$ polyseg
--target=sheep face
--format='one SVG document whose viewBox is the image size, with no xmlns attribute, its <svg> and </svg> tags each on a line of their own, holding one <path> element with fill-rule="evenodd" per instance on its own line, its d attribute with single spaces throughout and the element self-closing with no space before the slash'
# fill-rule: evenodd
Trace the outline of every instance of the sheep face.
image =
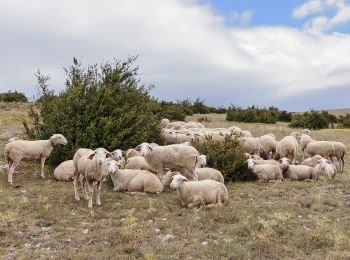
<svg viewBox="0 0 350 260">
<path fill-rule="evenodd" d="M 108 169 L 108 174 L 112 174 L 116 173 L 119 168 L 118 169 L 118 165 L 117 161 L 113 160 L 112 160 L 107 163 Z"/>
<path fill-rule="evenodd" d="M 173 189 L 176 189 L 180 187 L 183 182 L 188 181 L 188 180 L 185 176 L 179 174 L 175 175 L 172 179 L 172 183 L 171 181 L 170 187 Z"/>
<path fill-rule="evenodd" d="M 290 159 L 289 159 L 285 157 L 282 158 L 278 161 L 282 164 L 282 168 L 284 169 L 288 169 L 289 166 L 291 162 Z"/>
<path fill-rule="evenodd" d="M 254 166 L 256 163 L 257 162 L 253 159 L 248 159 L 247 161 L 248 169 L 252 170 Z"/>
<path fill-rule="evenodd" d="M 141 156 L 146 156 L 149 152 L 153 150 L 154 149 L 150 146 L 151 145 L 147 143 L 143 143 L 137 147 L 136 150 L 139 150 L 141 154 Z"/>
<path fill-rule="evenodd" d="M 103 148 L 98 148 L 87 158 L 92 159 L 95 155 L 96 161 L 99 165 L 103 165 L 102 164 L 106 159 L 107 158 L 113 157 L 113 155 L 105 149 Z"/>
<path fill-rule="evenodd" d="M 332 163 L 328 160 L 324 158 L 321 159 L 316 162 L 320 165 L 320 168 L 324 171 L 327 165 Z"/>
<path fill-rule="evenodd" d="M 202 167 L 206 166 L 207 164 L 207 156 L 202 154 L 203 155 L 199 155 L 198 158 L 199 166 Z"/>
<path fill-rule="evenodd" d="M 119 161 L 123 159 L 123 154 L 122 150 L 118 149 L 116 149 L 116 150 L 112 152 L 112 154 L 117 161 Z"/>
<path fill-rule="evenodd" d="M 66 145 L 68 142 L 65 137 L 61 134 L 54 134 L 54 135 L 50 137 L 51 144 L 52 142 L 54 145 L 59 144 Z"/>
</svg>

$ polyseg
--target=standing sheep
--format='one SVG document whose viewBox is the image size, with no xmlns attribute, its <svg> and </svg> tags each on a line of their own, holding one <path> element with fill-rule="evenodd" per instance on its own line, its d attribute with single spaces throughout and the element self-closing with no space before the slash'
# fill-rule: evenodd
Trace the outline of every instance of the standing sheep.
<svg viewBox="0 0 350 260">
<path fill-rule="evenodd" d="M 298 143 L 294 136 L 287 136 L 277 143 L 276 148 L 276 152 L 274 158 L 275 160 L 279 160 L 281 158 L 285 157 L 289 158 L 292 162 L 292 164 L 295 164 L 295 162 L 297 155 L 298 147 Z"/>
<path fill-rule="evenodd" d="M 113 191 L 124 191 L 132 193 L 153 193 L 160 194 L 163 190 L 163 185 L 156 175 L 146 170 L 136 170 L 128 169 L 120 170 L 116 161 L 112 160 L 108 162 L 108 171 L 111 177 L 114 186 Z"/>
<path fill-rule="evenodd" d="M 276 151 L 276 146 L 278 142 L 276 140 L 271 134 L 267 134 L 269 135 L 264 135 L 258 138 L 259 141 L 261 145 L 262 146 L 267 158 L 264 159 L 268 159 L 273 158 Z"/>
<path fill-rule="evenodd" d="M 266 159 L 267 157 L 266 153 L 263 147 L 260 143 L 258 138 L 248 137 L 243 137 L 242 139 L 241 137 L 242 145 L 242 149 L 244 153 L 247 153 L 251 155 L 257 154 L 258 155 L 261 157 Z"/>
<path fill-rule="evenodd" d="M 345 163 L 344 159 L 346 152 L 346 147 L 343 143 L 339 142 L 332 141 L 331 143 L 334 145 L 335 151 L 335 155 L 337 159 L 340 164 L 340 170 L 342 173 L 344 169 L 344 165 Z"/>
<path fill-rule="evenodd" d="M 176 189 L 181 201 L 183 207 L 187 207 L 190 208 L 207 204 L 216 204 L 219 206 L 228 201 L 228 193 L 225 185 L 219 182 L 212 180 L 190 181 L 184 176 L 180 175 L 175 175 L 170 185 L 171 189 Z"/>
<path fill-rule="evenodd" d="M 336 157 L 335 152 L 335 148 L 333 143 L 328 141 L 316 141 L 309 143 L 306 147 L 304 151 L 305 157 L 309 158 L 315 155 L 321 155 L 321 156 L 334 162 L 334 157 Z"/>
<path fill-rule="evenodd" d="M 127 159 L 137 156 L 141 156 L 140 152 L 136 151 L 135 149 L 131 148 L 132 149 L 128 149 L 126 152 L 126 156 L 125 154 L 126 159 Z"/>
<path fill-rule="evenodd" d="M 160 146 L 152 148 L 147 142 L 142 144 L 137 147 L 141 150 L 141 155 L 144 156 L 147 162 L 151 167 L 153 169 L 157 171 L 159 177 L 162 181 L 163 177 L 165 168 L 178 171 L 185 176 L 192 180 L 197 180 L 198 178 L 194 171 L 198 160 L 199 153 L 194 147 L 186 145 L 177 144 L 165 146 Z"/>
<path fill-rule="evenodd" d="M 302 134 L 299 141 L 300 148 L 303 154 L 303 159 L 305 159 L 305 153 L 304 153 L 306 146 L 310 143 L 316 141 L 314 140 L 307 134 Z"/>
<path fill-rule="evenodd" d="M 7 144 L 4 151 L 4 156 L 6 161 L 8 165 L 8 182 L 13 185 L 13 173 L 18 164 L 23 160 L 26 161 L 35 160 L 35 169 L 36 167 L 36 161 L 40 161 L 41 168 L 41 172 L 40 176 L 45 179 L 44 170 L 44 166 L 46 158 L 50 155 L 55 146 L 58 144 L 66 145 L 67 141 L 62 134 L 54 134 L 47 140 L 25 141 L 27 140 L 15 140 Z"/>
</svg>

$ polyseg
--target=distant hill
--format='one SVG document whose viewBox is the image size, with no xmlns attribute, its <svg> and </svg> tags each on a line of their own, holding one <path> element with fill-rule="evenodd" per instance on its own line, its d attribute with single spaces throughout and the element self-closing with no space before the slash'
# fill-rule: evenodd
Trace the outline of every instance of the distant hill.
<svg viewBox="0 0 350 260">
<path fill-rule="evenodd" d="M 344 116 L 347 114 L 350 114 L 350 108 L 345 108 L 347 109 L 339 109 L 327 110 L 329 113 L 334 115 L 338 117 L 339 116 L 341 115 Z"/>
</svg>

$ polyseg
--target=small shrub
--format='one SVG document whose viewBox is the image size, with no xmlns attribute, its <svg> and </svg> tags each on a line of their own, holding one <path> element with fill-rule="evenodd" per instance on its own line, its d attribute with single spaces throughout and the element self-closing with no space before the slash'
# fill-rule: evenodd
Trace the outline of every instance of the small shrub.
<svg viewBox="0 0 350 260">
<path fill-rule="evenodd" d="M 198 150 L 200 154 L 204 154 L 208 156 L 208 167 L 211 167 L 221 171 L 226 181 L 249 181 L 256 180 L 256 176 L 248 170 L 246 162 L 246 158 L 241 148 L 241 144 L 239 140 L 233 137 L 227 136 L 224 142 L 213 141 L 211 138 L 207 138 L 206 142 L 202 144 L 198 142 L 194 142 L 194 147 Z"/>
<path fill-rule="evenodd" d="M 28 102 L 28 100 L 24 93 L 22 93 L 17 91 L 11 92 L 13 91 L 7 91 L 9 92 L 1 93 L 0 94 L 0 101 L 3 102 Z"/>
<path fill-rule="evenodd" d="M 292 116 L 292 120 L 289 126 L 295 128 L 321 129 L 328 128 L 331 126 L 332 128 L 337 121 L 337 118 L 333 115 L 330 114 L 326 111 L 319 111 L 311 110 L 310 112 L 306 112 L 302 114 L 295 114 Z"/>
</svg>

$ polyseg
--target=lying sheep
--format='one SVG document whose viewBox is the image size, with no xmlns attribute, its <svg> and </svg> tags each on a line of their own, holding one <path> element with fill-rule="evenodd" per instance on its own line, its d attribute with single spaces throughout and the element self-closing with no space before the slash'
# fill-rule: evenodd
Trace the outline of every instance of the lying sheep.
<svg viewBox="0 0 350 260">
<path fill-rule="evenodd" d="M 334 145 L 335 151 L 335 156 L 337 159 L 340 165 L 340 170 L 342 173 L 344 169 L 344 165 L 345 163 L 344 159 L 346 152 L 346 147 L 343 143 L 339 142 L 332 141 L 331 143 Z"/>
<path fill-rule="evenodd" d="M 165 146 L 161 146 L 152 148 L 147 142 L 142 144 L 137 147 L 141 150 L 141 155 L 144 156 L 147 162 L 151 167 L 152 169 L 156 170 L 160 179 L 162 179 L 165 172 L 164 171 L 165 168 L 172 170 L 178 171 L 189 179 L 194 180 L 198 179 L 197 175 L 194 173 L 195 167 L 197 163 L 199 154 L 197 150 L 193 147 L 187 145 L 177 144 Z"/>
<path fill-rule="evenodd" d="M 324 158 L 318 160 L 317 164 L 314 169 L 314 175 L 317 181 L 320 177 L 330 178 L 334 178 L 336 174 L 337 170 L 334 164 L 333 164 L 328 160 Z"/>
<path fill-rule="evenodd" d="M 196 168 L 201 168 L 206 166 L 207 164 L 207 156 L 202 154 L 198 156 L 198 160 L 196 166 Z"/>
<path fill-rule="evenodd" d="M 166 128 L 166 126 L 170 123 L 169 119 L 165 118 L 164 117 L 161 121 L 160 126 L 162 128 Z"/>
<path fill-rule="evenodd" d="M 306 147 L 304 151 L 305 157 L 307 158 L 311 157 L 315 155 L 321 155 L 321 156 L 334 162 L 334 159 L 332 158 L 336 157 L 335 152 L 335 148 L 333 143 L 328 141 L 316 141 L 309 143 Z"/>
<path fill-rule="evenodd" d="M 132 193 L 136 194 L 149 193 L 153 193 L 160 194 L 163 190 L 163 185 L 156 175 L 146 170 L 138 170 L 126 169 L 122 170 L 118 168 L 118 163 L 114 160 L 108 161 L 108 171 L 111 177 L 114 186 L 113 191 L 123 191 Z"/>
<path fill-rule="evenodd" d="M 314 169 L 311 167 L 303 165 L 291 165 L 291 160 L 285 157 L 279 160 L 279 161 L 282 165 L 283 176 L 285 179 L 298 180 L 305 180 L 312 179 L 314 175 Z"/>
<path fill-rule="evenodd" d="M 266 158 L 264 159 L 268 159 L 273 158 L 276 151 L 276 146 L 278 142 L 276 140 L 271 134 L 267 134 L 269 135 L 264 135 L 258 138 L 259 141 L 266 155 Z"/>
<path fill-rule="evenodd" d="M 102 180 L 108 176 L 108 169 L 107 158 L 113 158 L 113 155 L 104 148 L 97 148 L 96 150 L 88 155 L 84 155 L 78 160 L 78 164 L 77 171 L 78 175 L 82 175 L 84 177 L 83 182 L 85 190 L 84 193 L 86 193 L 88 201 L 88 208 L 92 208 L 93 204 L 92 199 L 93 201 L 93 194 L 94 190 L 93 185 L 95 183 L 97 184 L 96 191 L 96 203 L 99 207 L 101 204 L 100 198 L 100 194 L 101 184 Z"/>
<path fill-rule="evenodd" d="M 291 136 L 287 136 L 277 143 L 276 148 L 276 152 L 274 158 L 275 160 L 279 160 L 281 158 L 286 157 L 292 161 L 292 164 L 295 164 L 298 148 L 298 143 L 295 137 Z"/>
<path fill-rule="evenodd" d="M 181 144 L 187 142 L 191 143 L 195 140 L 195 136 L 194 133 L 190 132 L 191 133 L 180 133 L 176 132 L 176 142 L 177 144 Z"/>
<path fill-rule="evenodd" d="M 154 171 L 147 162 L 143 156 L 136 156 L 128 159 L 127 160 L 124 166 L 124 169 L 137 169 L 141 170 Z"/>
<path fill-rule="evenodd" d="M 15 169 L 22 160 L 28 161 L 33 160 L 35 161 L 35 172 L 36 170 L 36 162 L 40 161 L 41 168 L 41 172 L 40 176 L 45 179 L 44 170 L 44 166 L 46 158 L 50 155 L 55 146 L 58 144 L 66 145 L 67 141 L 62 134 L 54 134 L 47 140 L 25 141 L 27 140 L 15 140 L 7 144 L 4 150 L 4 155 L 8 168 L 7 172 L 8 174 L 8 182 L 13 185 L 13 173 Z"/>
<path fill-rule="evenodd" d="M 247 161 L 248 167 L 257 177 L 259 181 L 266 181 L 264 182 L 272 181 L 276 180 L 283 181 L 283 176 L 280 167 L 277 166 L 272 164 L 264 164 L 258 165 L 256 161 L 253 159 L 248 159 Z"/>
<path fill-rule="evenodd" d="M 54 172 L 54 176 L 57 180 L 62 181 L 71 181 L 74 179 L 74 175 L 75 167 L 73 160 L 68 160 L 63 162 L 55 168 Z"/>
<path fill-rule="evenodd" d="M 137 156 L 141 156 L 140 152 L 136 151 L 135 149 L 131 148 L 132 149 L 128 149 L 126 152 L 125 156 L 127 159 Z"/>
<path fill-rule="evenodd" d="M 120 149 L 117 149 L 115 150 L 112 152 L 111 152 L 114 157 L 114 159 L 122 165 L 126 164 L 125 163 L 125 161 L 123 155 L 124 154 L 126 153 Z"/>
<path fill-rule="evenodd" d="M 228 201 L 228 193 L 225 185 L 219 182 L 212 180 L 190 181 L 184 176 L 180 175 L 175 175 L 171 183 L 170 187 L 177 190 L 177 193 L 181 200 L 182 206 L 190 208 L 207 204 L 216 205 L 220 206 L 224 203 Z"/>
<path fill-rule="evenodd" d="M 316 166 L 318 161 L 321 159 L 323 159 L 323 157 L 319 155 L 315 155 L 315 156 L 306 159 L 301 162 L 300 165 L 304 165 L 312 167 L 315 167 Z"/>
</svg>

